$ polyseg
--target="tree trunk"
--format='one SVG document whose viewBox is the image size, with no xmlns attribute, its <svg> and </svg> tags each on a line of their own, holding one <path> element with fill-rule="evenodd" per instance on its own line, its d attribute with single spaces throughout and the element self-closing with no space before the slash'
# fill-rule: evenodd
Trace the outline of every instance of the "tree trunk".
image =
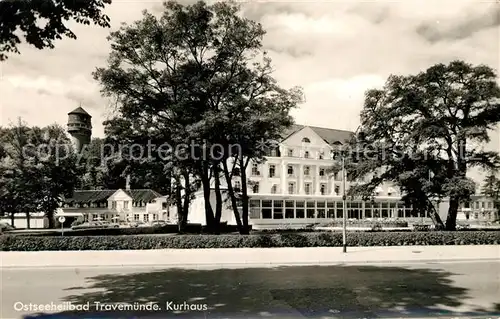
<svg viewBox="0 0 500 319">
<path fill-rule="evenodd" d="M 459 200 L 455 197 L 451 197 L 450 200 L 450 204 L 447 217 L 446 224 L 446 230 L 452 231 L 456 230 L 456 221 L 459 204 Z"/>
<path fill-rule="evenodd" d="M 222 161 L 225 178 L 227 182 L 228 191 L 235 218 L 237 225 L 237 227 L 240 233 L 243 233 L 243 227 L 238 208 L 237 203 L 236 197 L 232 185 L 232 181 L 228 168 L 227 161 Z"/>
<path fill-rule="evenodd" d="M 175 186 L 175 200 L 177 211 L 178 227 L 178 231 L 179 233 L 183 233 L 185 229 L 185 227 L 184 229 L 186 223 L 183 212 L 182 194 L 181 189 L 181 184 L 177 177 L 176 179 L 175 177 L 176 188 Z"/>
<path fill-rule="evenodd" d="M 30 213 L 28 212 L 27 211 L 26 215 L 27 229 L 30 229 Z"/>
<path fill-rule="evenodd" d="M 214 226 L 214 232 L 217 234 L 221 233 L 220 232 L 220 226 L 222 211 L 223 200 L 220 187 L 220 169 L 218 165 L 217 164 L 214 168 L 215 187 L 216 205 L 215 213 Z"/>
<path fill-rule="evenodd" d="M 14 227 L 15 227 L 15 213 L 11 213 L 10 216 L 11 222 L 11 226 Z"/>
<path fill-rule="evenodd" d="M 191 192 L 190 182 L 189 173 L 185 173 L 184 176 L 184 194 L 182 212 L 182 229 L 185 230 L 188 220 L 189 208 Z"/>
<path fill-rule="evenodd" d="M 203 189 L 204 202 L 205 212 L 207 231 L 212 232 L 214 228 L 214 213 L 210 201 L 211 191 L 209 173 L 208 167 L 208 163 L 203 163 L 203 168 L 201 176 L 202 185 Z"/>
<path fill-rule="evenodd" d="M 48 228 L 50 229 L 54 229 L 55 227 L 54 211 L 48 211 L 46 214 L 46 215 L 48 222 Z"/>
<path fill-rule="evenodd" d="M 245 235 L 249 234 L 249 223 L 248 219 L 249 215 L 248 209 L 249 205 L 249 201 L 247 185 L 246 169 L 245 160 L 241 155 L 240 160 L 240 169 L 242 188 L 242 222 L 243 226 L 241 234 Z"/>
<path fill-rule="evenodd" d="M 428 204 L 430 209 L 428 210 L 430 214 L 429 214 L 431 219 L 437 230 L 441 230 L 445 228 L 444 224 L 443 223 L 439 214 L 439 204 L 438 202 L 438 207 L 435 207 L 433 203 L 428 199 Z"/>
</svg>

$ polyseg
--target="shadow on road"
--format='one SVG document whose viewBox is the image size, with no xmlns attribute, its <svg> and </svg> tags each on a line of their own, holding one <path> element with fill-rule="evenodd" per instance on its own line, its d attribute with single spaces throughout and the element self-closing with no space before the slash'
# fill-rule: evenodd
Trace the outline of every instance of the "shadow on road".
<svg viewBox="0 0 500 319">
<path fill-rule="evenodd" d="M 385 317 L 470 316 L 486 315 L 500 312 L 500 304 L 490 310 L 478 309 L 473 313 L 454 313 L 445 309 L 459 307 L 467 296 L 467 289 L 453 286 L 448 272 L 425 269 L 410 269 L 395 267 L 357 266 L 314 266 L 312 267 L 280 267 L 276 268 L 201 270 L 175 269 L 130 274 L 106 275 L 88 278 L 88 287 L 73 287 L 67 289 L 68 295 L 65 300 L 77 304 L 92 303 L 155 302 L 164 309 L 160 312 L 131 311 L 127 313 L 123 312 L 105 312 L 100 315 L 85 313 L 68 312 L 51 315 L 32 315 L 24 318 L 167 318 L 173 317 L 192 318 L 258 318 L 271 317 L 292 318 L 296 317 L 317 318 L 362 318 Z M 177 311 L 165 310 L 167 301 L 173 304 L 207 304 L 208 311 Z"/>
</svg>

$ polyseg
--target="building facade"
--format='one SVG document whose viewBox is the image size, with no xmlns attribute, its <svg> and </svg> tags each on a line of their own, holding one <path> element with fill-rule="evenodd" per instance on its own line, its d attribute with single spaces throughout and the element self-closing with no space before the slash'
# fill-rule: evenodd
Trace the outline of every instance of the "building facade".
<svg viewBox="0 0 500 319">
<path fill-rule="evenodd" d="M 168 207 L 166 204 L 166 198 L 160 194 L 150 189 L 120 189 L 116 190 L 78 190 L 74 191 L 73 196 L 64 200 L 64 204 L 58 212 L 56 216 L 65 216 L 69 224 L 76 218 L 81 217 L 86 221 L 109 221 L 140 222 L 149 223 L 156 220 L 166 220 L 175 219 L 175 216 L 170 216 Z"/>
<path fill-rule="evenodd" d="M 309 224 L 326 222 L 342 218 L 345 213 L 349 219 L 392 218 L 404 218 L 410 220 L 430 222 L 429 216 L 415 214 L 411 207 L 406 207 L 402 201 L 398 188 L 386 183 L 376 188 L 373 201 L 365 201 L 353 199 L 348 200 L 344 212 L 342 196 L 344 194 L 342 172 L 332 172 L 332 168 L 339 162 L 333 159 L 333 152 L 340 145 L 345 145 L 353 135 L 354 132 L 307 126 L 295 125 L 285 133 L 275 149 L 269 151 L 266 161 L 250 163 L 247 168 L 250 218 L 249 219 L 254 228 L 264 228 L 285 225 L 301 227 Z M 201 191 L 192 203 L 189 220 L 204 223 L 204 201 Z M 234 219 L 231 207 L 225 205 L 222 220 L 234 225 Z M 234 189 L 241 189 L 241 180 L 235 178 L 233 184 Z M 354 184 L 361 181 L 346 181 L 346 191 Z"/>
<path fill-rule="evenodd" d="M 458 215 L 457 213 L 457 219 L 461 220 L 470 221 L 491 221 L 498 220 L 500 217 L 498 213 L 498 208 L 496 208 L 493 199 L 482 195 L 472 195 L 470 202 L 460 204 Z"/>
</svg>

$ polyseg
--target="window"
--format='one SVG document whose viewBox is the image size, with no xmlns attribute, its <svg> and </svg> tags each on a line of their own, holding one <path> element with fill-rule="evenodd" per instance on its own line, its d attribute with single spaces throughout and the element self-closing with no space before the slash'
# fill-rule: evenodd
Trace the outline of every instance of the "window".
<svg viewBox="0 0 500 319">
<path fill-rule="evenodd" d="M 129 210 L 129 201 L 124 201 L 124 210 Z"/>
<path fill-rule="evenodd" d="M 240 176 L 241 174 L 240 173 L 240 169 L 238 168 L 234 168 L 233 175 L 236 176 Z"/>
<path fill-rule="evenodd" d="M 288 186 L 288 193 L 290 194 L 294 194 L 294 183 L 289 183 Z"/>
<path fill-rule="evenodd" d="M 139 214 L 135 214 L 133 215 L 134 221 L 139 221 L 140 219 L 140 215 Z"/>
<path fill-rule="evenodd" d="M 305 136 L 302 140 L 303 143 L 310 143 L 310 140 L 306 137 Z"/>
<path fill-rule="evenodd" d="M 149 222 L 149 214 L 144 214 L 143 217 L 143 221 L 145 222 Z"/>
<path fill-rule="evenodd" d="M 167 202 L 163 202 L 162 205 L 162 209 L 167 209 L 168 207 L 168 203 Z"/>
<path fill-rule="evenodd" d="M 294 170 L 292 165 L 288 165 L 287 171 L 288 175 L 292 175 L 294 174 Z"/>
<path fill-rule="evenodd" d="M 250 211 L 250 216 L 248 216 L 252 219 L 260 219 L 260 200 L 251 200 L 249 201 Z"/>
<path fill-rule="evenodd" d="M 276 194 L 277 192 L 277 185 L 273 185 L 271 188 L 271 194 Z"/>
<path fill-rule="evenodd" d="M 285 201 L 285 218 L 288 219 L 293 219 L 294 217 L 294 201 Z"/>
<path fill-rule="evenodd" d="M 320 168 L 319 172 L 319 176 L 323 177 L 324 175 L 325 177 L 325 169 L 324 168 Z"/>
<path fill-rule="evenodd" d="M 297 201 L 296 204 L 296 218 L 303 218 L 305 217 L 304 208 L 304 201 Z"/>
<path fill-rule="evenodd" d="M 325 202 L 323 201 L 319 201 L 316 203 L 317 209 L 317 218 L 325 218 L 326 216 L 325 206 Z"/>
<path fill-rule="evenodd" d="M 253 186 L 253 193 L 258 193 L 259 191 L 259 184 L 257 181 Z"/>
<path fill-rule="evenodd" d="M 324 159 L 324 152 L 320 152 L 319 155 L 319 159 Z"/>
<path fill-rule="evenodd" d="M 309 218 L 315 218 L 315 210 L 316 212 L 315 206 L 315 202 L 313 201 L 308 201 L 306 204 L 307 209 L 306 210 L 306 217 Z"/>
<path fill-rule="evenodd" d="M 309 183 L 305 183 L 304 188 L 305 186 L 305 194 L 309 195 L 311 192 L 311 184 Z"/>
<path fill-rule="evenodd" d="M 476 202 L 476 209 L 479 209 L 479 202 Z"/>
<path fill-rule="evenodd" d="M 96 221 L 94 220 L 98 220 L 99 216 L 98 214 L 93 214 L 92 217 L 93 215 L 92 220 Z"/>
<path fill-rule="evenodd" d="M 293 149 L 288 149 L 288 157 L 293 157 Z"/>
<path fill-rule="evenodd" d="M 334 188 L 335 193 L 338 195 L 340 194 L 340 188 L 337 184 Z"/>
<path fill-rule="evenodd" d="M 308 166 L 304 166 L 304 175 L 309 176 L 310 174 L 310 167 Z"/>
<path fill-rule="evenodd" d="M 273 203 L 274 207 L 273 208 L 273 219 L 282 219 L 284 218 L 283 213 L 283 201 L 281 200 L 274 200 Z"/>
<path fill-rule="evenodd" d="M 252 169 L 251 172 L 253 176 L 259 175 L 258 166 L 258 164 L 257 163 L 253 163 L 252 165 Z"/>
<path fill-rule="evenodd" d="M 239 181 L 235 181 L 234 186 L 235 191 L 237 191 L 241 190 L 241 182 Z"/>
<path fill-rule="evenodd" d="M 488 202 L 488 209 L 494 208 L 493 207 L 493 202 Z"/>
<path fill-rule="evenodd" d="M 335 218 L 335 202 L 327 202 L 327 217 L 330 218 Z"/>
<path fill-rule="evenodd" d="M 321 184 L 320 189 L 320 191 L 321 195 L 325 195 L 326 193 L 326 186 L 325 184 Z"/>
<path fill-rule="evenodd" d="M 305 151 L 304 156 L 304 158 L 309 158 L 309 152 L 307 151 Z"/>
<path fill-rule="evenodd" d="M 116 209 L 117 207 L 116 201 L 112 201 L 112 209 Z"/>
<path fill-rule="evenodd" d="M 158 220 L 158 215 L 156 214 L 152 214 L 152 220 Z"/>
<path fill-rule="evenodd" d="M 485 202 L 481 202 L 481 208 L 483 208 L 484 210 L 485 206 Z"/>
<path fill-rule="evenodd" d="M 337 206 L 336 210 L 337 218 L 342 218 L 343 216 L 343 202 L 337 202 Z"/>
<path fill-rule="evenodd" d="M 265 219 L 272 219 L 272 201 L 270 200 L 262 200 L 262 218 Z"/>
<path fill-rule="evenodd" d="M 275 177 L 275 172 L 276 168 L 274 164 L 270 164 L 272 165 L 269 165 L 269 177 Z"/>
</svg>

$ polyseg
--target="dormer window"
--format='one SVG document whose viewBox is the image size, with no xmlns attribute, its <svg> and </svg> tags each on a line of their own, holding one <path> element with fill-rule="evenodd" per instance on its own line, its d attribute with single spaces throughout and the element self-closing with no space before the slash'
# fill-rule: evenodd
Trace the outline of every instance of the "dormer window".
<svg viewBox="0 0 500 319">
<path fill-rule="evenodd" d="M 310 143 L 310 140 L 306 137 L 305 136 L 302 140 L 303 143 Z"/>
<path fill-rule="evenodd" d="M 293 157 L 293 149 L 288 149 L 288 157 Z"/>
<path fill-rule="evenodd" d="M 307 151 L 305 151 L 304 156 L 304 158 L 309 158 L 309 152 Z"/>
</svg>

